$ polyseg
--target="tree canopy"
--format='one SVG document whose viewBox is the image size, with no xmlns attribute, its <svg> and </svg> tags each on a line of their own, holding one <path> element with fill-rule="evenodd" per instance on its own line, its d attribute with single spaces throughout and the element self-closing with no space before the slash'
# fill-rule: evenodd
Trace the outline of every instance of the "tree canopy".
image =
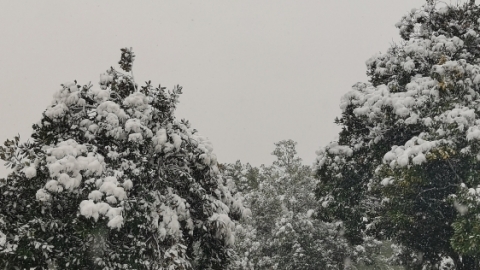
<svg viewBox="0 0 480 270">
<path fill-rule="evenodd" d="M 196 132 L 187 120 L 178 120 L 173 116 L 183 88 L 176 86 L 170 90 L 160 86 L 155 87 L 149 82 L 140 88 L 134 83 L 133 76 L 111 68 L 100 76 L 99 87 L 91 84 L 81 86 L 74 82 L 64 83 L 55 94 L 52 104 L 45 110 L 40 121 L 33 125 L 32 139 L 22 144 L 17 136 L 0 148 L 0 156 L 13 171 L 0 184 L 0 268 L 11 269 L 21 268 L 100 269 L 224 269 L 233 255 L 234 221 L 242 217 L 244 209 L 241 203 L 224 184 L 211 143 Z M 125 72 L 131 71 L 134 55 L 131 49 L 124 48 L 120 64 Z"/>
<path fill-rule="evenodd" d="M 259 269 L 354 269 L 354 263 L 368 260 L 371 251 L 366 244 L 368 251 L 362 246 L 352 247 L 342 235 L 341 222 L 326 223 L 314 218 L 318 203 L 314 191 L 317 181 L 312 176 L 312 171 L 310 166 L 303 165 L 295 149 L 296 143 L 290 139 L 275 143 L 273 154 L 276 159 L 271 165 L 257 168 L 239 162 L 227 165 L 224 171 L 225 177 L 230 184 L 243 194 L 245 205 L 251 209 L 251 217 L 244 217 L 238 226 L 236 248 L 238 255 L 231 268 L 244 270 Z M 370 247 L 377 247 L 370 242 Z"/>
<path fill-rule="evenodd" d="M 404 263 L 415 267 L 432 267 L 436 269 L 444 258 L 451 258 L 458 269 L 477 269 L 480 250 L 479 209 L 480 116 L 479 112 L 480 98 L 480 8 L 472 2 L 456 6 L 446 5 L 436 1 L 431 1 L 419 9 L 414 9 L 402 18 L 397 25 L 403 40 L 400 44 L 394 44 L 384 53 L 377 54 L 366 62 L 369 83 L 356 83 L 341 101 L 342 115 L 336 122 L 342 127 L 338 140 L 319 150 L 316 165 L 316 174 L 320 181 L 316 191 L 323 207 L 319 211 L 323 220 L 330 221 L 338 219 L 344 221 L 347 238 L 353 243 L 360 243 L 362 232 L 367 232 L 381 239 L 391 239 L 405 248 Z"/>
<path fill-rule="evenodd" d="M 178 85 L 170 89 L 147 82 L 142 87 L 136 84 L 133 75 L 134 54 L 130 48 L 121 49 L 120 72 L 112 68 L 100 75 L 99 85 L 80 85 L 75 81 L 62 84 L 51 103 L 34 126 L 31 139 L 22 143 L 18 135 L 0 146 L 0 157 L 12 171 L 6 179 L 0 179 L 0 268 L 5 269 L 307 269 L 361 269 L 365 267 L 390 268 L 379 250 L 392 243 L 393 256 L 387 262 L 412 269 L 473 270 L 480 268 L 480 8 L 473 0 L 461 5 L 449 5 L 439 1 L 429 0 L 422 8 L 410 10 L 397 25 L 402 41 L 366 61 L 369 82 L 356 84 L 341 100 L 342 116 L 335 121 L 341 128 L 339 139 L 318 150 L 314 167 L 303 165 L 295 150 L 295 142 L 287 140 L 276 143 L 274 164 L 257 168 L 247 164 L 219 164 L 209 141 L 195 130 L 187 120 L 178 120 L 174 113 L 183 89 Z"/>
<path fill-rule="evenodd" d="M 338 218 L 345 221 L 349 239 L 353 242 L 360 242 L 359 232 L 368 231 L 382 238 L 392 239 L 420 255 L 423 265 L 437 265 L 443 257 L 449 257 L 455 261 L 457 269 L 476 269 L 479 252 L 477 223 L 479 174 L 479 126 L 480 42 L 479 29 L 480 8 L 471 2 L 457 6 L 446 5 L 433 1 L 418 9 L 414 9 L 397 24 L 404 42 L 395 44 L 384 53 L 376 55 L 367 61 L 370 83 L 358 83 L 342 99 L 342 117 L 336 121 L 342 128 L 339 139 L 318 152 L 316 173 L 321 181 L 317 188 L 317 193 L 322 202 L 324 212 L 322 219 L 329 220 Z"/>
</svg>

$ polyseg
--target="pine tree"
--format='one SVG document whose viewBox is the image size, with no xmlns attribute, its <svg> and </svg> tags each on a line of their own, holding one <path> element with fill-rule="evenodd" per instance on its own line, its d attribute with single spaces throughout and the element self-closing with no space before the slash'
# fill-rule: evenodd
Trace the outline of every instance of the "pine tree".
<svg viewBox="0 0 480 270">
<path fill-rule="evenodd" d="M 55 95 L 52 105 L 45 110 L 40 121 L 33 126 L 32 140 L 21 144 L 18 137 L 7 141 L 0 149 L 0 157 L 14 170 L 0 184 L 0 268 L 5 269 L 187 269 L 225 269 L 233 255 L 234 221 L 243 215 L 244 207 L 230 194 L 218 169 L 216 157 L 208 140 L 197 134 L 188 121 L 175 119 L 174 112 L 183 88 L 175 86 L 171 91 L 162 86 L 155 87 L 149 82 L 139 88 L 135 83 L 132 75 L 121 73 L 112 68 L 100 76 L 100 88 L 92 85 L 79 86 L 77 82 L 65 83 Z M 134 55 L 131 49 L 124 48 L 120 64 L 125 73 L 131 71 Z"/>
<path fill-rule="evenodd" d="M 245 203 L 251 210 L 252 214 L 250 218 L 242 219 L 238 226 L 236 247 L 238 256 L 230 269 L 352 269 L 354 263 L 357 259 L 364 258 L 366 253 L 360 246 L 357 250 L 350 246 L 342 235 L 339 223 L 326 223 L 314 218 L 314 209 L 318 208 L 318 203 L 315 197 L 314 190 L 317 181 L 312 176 L 311 167 L 303 165 L 295 149 L 296 143 L 291 140 L 286 140 L 275 143 L 276 148 L 273 153 L 276 159 L 271 166 L 263 166 L 259 169 L 252 167 L 248 164 L 242 165 L 239 161 L 235 164 L 226 166 L 225 172 L 226 178 L 234 182 L 242 192 L 245 199 Z"/>
<path fill-rule="evenodd" d="M 415 256 L 404 256 L 412 260 L 404 263 L 413 268 L 431 267 L 437 270 L 441 261 L 450 258 L 454 262 L 456 269 L 478 269 L 478 258 L 480 251 L 479 210 L 480 198 L 479 179 L 480 124 L 479 120 L 480 90 L 480 18 L 480 9 L 473 1 L 459 6 L 449 6 L 436 1 L 431 1 L 419 9 L 414 9 L 397 23 L 403 42 L 393 45 L 386 53 L 376 55 L 367 61 L 369 83 L 358 83 L 341 99 L 342 117 L 336 121 L 342 128 L 338 141 L 332 143 L 318 152 L 316 174 L 320 181 L 316 192 L 322 204 L 322 219 L 328 221 L 338 219 L 343 220 L 347 231 L 346 235 L 352 243 L 360 243 L 362 233 L 366 231 L 381 239 L 391 239 Z"/>
</svg>

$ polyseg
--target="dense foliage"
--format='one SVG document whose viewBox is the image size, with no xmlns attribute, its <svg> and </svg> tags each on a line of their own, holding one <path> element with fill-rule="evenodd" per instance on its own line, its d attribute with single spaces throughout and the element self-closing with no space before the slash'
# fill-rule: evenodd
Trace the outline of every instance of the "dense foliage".
<svg viewBox="0 0 480 270">
<path fill-rule="evenodd" d="M 244 209 L 240 200 L 236 199 L 224 185 L 211 144 L 190 127 L 189 121 L 175 119 L 174 113 L 181 90 L 179 86 L 167 91 L 163 86 L 153 87 L 150 82 L 138 89 L 131 76 L 118 72 L 112 68 L 100 76 L 100 87 L 89 85 L 81 86 L 76 83 L 64 83 L 38 123 L 33 126 L 32 140 L 21 144 L 18 137 L 6 141 L 5 146 L 0 148 L 0 156 L 14 172 L 0 182 L 0 269 L 54 268 L 69 269 L 224 269 L 233 255 L 234 221 L 242 217 Z M 134 55 L 130 49 L 123 49 L 120 64 L 125 71 L 131 71 Z"/>
<path fill-rule="evenodd" d="M 426 5 L 405 15 L 397 25 L 403 41 L 366 61 L 369 83 L 357 83 L 341 100 L 342 115 L 336 121 L 342 129 L 337 140 L 320 149 L 313 168 L 303 165 L 291 140 L 278 142 L 273 153 L 276 158 L 272 165 L 258 168 L 240 163 L 219 165 L 208 140 L 197 133 L 186 120 L 177 120 L 174 115 L 182 87 L 176 86 L 171 90 L 148 83 L 140 88 L 134 81 L 132 67 L 135 56 L 130 48 L 121 49 L 120 65 L 124 73 L 111 69 L 100 76 L 99 87 L 65 82 L 34 127 L 31 141 L 21 143 L 18 136 L 0 146 L 0 157 L 12 171 L 6 179 L 0 179 L 0 269 L 229 269 L 390 269 L 383 253 L 393 253 L 388 263 L 406 266 L 409 269 L 480 270 L 480 8 L 472 1 L 462 5 L 453 6 L 434 0 L 428 0 Z"/>
<path fill-rule="evenodd" d="M 253 167 L 248 164 L 243 165 L 239 162 L 226 166 L 224 173 L 230 184 L 243 194 L 245 205 L 250 207 L 252 213 L 250 218 L 244 218 L 237 228 L 237 236 L 236 247 L 238 256 L 231 269 L 357 269 L 353 266 L 358 263 L 371 265 L 375 263 L 370 257 L 378 247 L 380 243 L 372 240 L 366 242 L 365 245 L 352 247 L 343 236 L 341 222 L 326 223 L 314 218 L 315 210 L 319 208 L 319 203 L 315 196 L 314 191 L 317 181 L 312 176 L 311 166 L 302 165 L 301 160 L 296 154 L 295 147 L 296 143 L 290 140 L 277 142 L 273 154 L 276 158 L 272 165 L 258 168 Z"/>
<path fill-rule="evenodd" d="M 430 1 L 420 9 L 414 9 L 397 23 L 403 42 L 394 45 L 385 53 L 376 55 L 367 61 L 369 83 L 358 83 L 342 99 L 342 117 L 336 121 L 343 128 L 338 140 L 318 151 L 316 174 L 320 182 L 316 189 L 322 205 L 321 218 L 326 221 L 339 219 L 344 221 L 347 238 L 353 243 L 362 243 L 362 232 L 367 232 L 381 239 L 391 239 L 402 247 L 397 261 L 414 268 L 430 267 L 436 269 L 450 259 L 457 269 L 478 269 L 478 257 L 480 253 L 479 205 L 480 201 L 480 119 L 480 8 L 472 2 L 458 6 L 449 6 L 436 1 Z"/>
</svg>

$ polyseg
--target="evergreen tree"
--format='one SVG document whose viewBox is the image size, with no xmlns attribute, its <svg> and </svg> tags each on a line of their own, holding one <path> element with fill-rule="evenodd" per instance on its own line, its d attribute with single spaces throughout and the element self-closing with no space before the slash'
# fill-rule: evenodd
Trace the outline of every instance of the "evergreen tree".
<svg viewBox="0 0 480 270">
<path fill-rule="evenodd" d="M 480 143 L 480 34 L 480 9 L 473 1 L 459 6 L 449 6 L 436 1 L 431 1 L 420 9 L 414 9 L 397 23 L 403 43 L 393 45 L 386 53 L 376 55 L 367 61 L 368 75 L 371 83 L 358 83 L 341 99 L 342 117 L 336 121 L 342 128 L 339 139 L 319 151 L 316 166 L 316 174 L 320 181 L 316 191 L 322 205 L 321 218 L 326 221 L 341 219 L 345 224 L 347 238 L 353 243 L 360 243 L 362 232 L 369 232 L 381 239 L 391 239 L 403 247 L 404 264 L 420 269 L 424 267 L 438 269 L 449 257 L 458 269 L 478 269 L 478 257 L 480 253 L 479 207 L 480 200 L 479 177 Z"/>
<path fill-rule="evenodd" d="M 233 255 L 234 221 L 243 215 L 244 208 L 232 195 L 224 184 L 211 144 L 184 120 L 176 120 L 174 113 L 182 88 L 177 86 L 170 90 L 160 86 L 155 87 L 149 82 L 140 88 L 133 82 L 133 75 L 124 74 L 112 68 L 100 76 L 100 87 L 89 85 L 81 86 L 76 83 L 64 83 L 38 123 L 33 126 L 32 140 L 21 144 L 18 137 L 5 141 L 5 146 L 0 148 L 0 156 L 14 171 L 0 181 L 0 269 L 192 269 L 225 269 Z M 121 67 L 126 72 L 131 71 L 134 55 L 131 49 L 122 49 Z"/>
<path fill-rule="evenodd" d="M 236 186 L 243 194 L 246 206 L 250 207 L 252 213 L 250 218 L 243 218 L 237 228 L 237 237 L 236 246 L 238 257 L 232 265 L 231 269 L 349 269 L 357 259 L 365 257 L 366 251 L 360 246 L 355 249 L 351 247 L 342 235 L 340 223 L 326 223 L 314 218 L 314 209 L 318 208 L 318 202 L 315 197 L 314 190 L 317 181 L 312 176 L 311 167 L 302 165 L 301 160 L 296 154 L 295 147 L 296 143 L 289 139 L 275 144 L 276 148 L 272 154 L 277 157 L 271 166 L 263 166 L 259 169 L 251 167 L 249 164 L 243 165 L 239 162 L 235 164 L 226 166 L 224 174 L 232 186 Z"/>
</svg>

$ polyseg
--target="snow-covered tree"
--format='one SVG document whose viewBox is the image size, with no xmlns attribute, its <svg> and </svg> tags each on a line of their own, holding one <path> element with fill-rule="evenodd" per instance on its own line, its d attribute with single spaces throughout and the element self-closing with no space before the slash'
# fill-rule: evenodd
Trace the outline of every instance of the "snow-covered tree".
<svg viewBox="0 0 480 270">
<path fill-rule="evenodd" d="M 315 210 L 319 207 L 314 192 L 317 180 L 312 177 L 311 167 L 302 165 L 301 160 L 296 154 L 295 147 L 296 143 L 291 140 L 277 142 L 273 154 L 277 158 L 271 166 L 263 166 L 259 169 L 238 162 L 232 165 L 227 165 L 224 172 L 231 186 L 236 186 L 242 192 L 245 199 L 245 205 L 249 207 L 252 213 L 250 218 L 243 218 L 237 228 L 237 237 L 236 246 L 238 255 L 231 269 L 348 269 L 349 264 L 352 268 L 355 260 L 366 253 L 364 247 L 352 248 L 342 235 L 341 223 L 326 223 L 314 218 Z"/>
<path fill-rule="evenodd" d="M 174 113 L 182 87 L 176 86 L 170 91 L 161 86 L 155 87 L 149 82 L 138 88 L 130 74 L 134 55 L 131 49 L 122 49 L 121 67 L 127 74 L 119 72 L 112 68 L 100 76 L 99 87 L 91 85 L 80 86 L 75 82 L 64 83 L 59 91 L 55 93 L 52 105 L 47 108 L 39 122 L 33 126 L 32 140 L 21 144 L 18 137 L 7 141 L 0 149 L 0 156 L 13 171 L 0 182 L 0 268 L 7 269 L 126 269 L 225 269 L 233 253 L 235 221 L 243 216 L 244 208 L 224 184 L 211 143 L 192 129 L 188 121 L 175 119 Z"/>
<path fill-rule="evenodd" d="M 316 191 L 322 205 L 321 218 L 327 221 L 338 219 L 343 220 L 347 230 L 346 235 L 352 243 L 360 243 L 362 232 L 367 231 L 382 239 L 391 239 L 408 252 L 403 258 L 410 258 L 411 262 L 403 262 L 413 267 L 432 267 L 437 270 L 443 262 L 451 260 L 457 269 L 478 269 L 478 257 L 480 253 L 480 210 L 480 110 L 480 9 L 473 1 L 459 6 L 451 6 L 435 1 L 430 1 L 420 9 L 414 9 L 397 23 L 403 42 L 394 45 L 385 53 L 376 55 L 367 61 L 369 83 L 358 83 L 343 98 L 341 103 L 342 117 L 336 121 L 342 128 L 339 139 L 318 151 L 316 174 L 320 181 Z"/>
</svg>

